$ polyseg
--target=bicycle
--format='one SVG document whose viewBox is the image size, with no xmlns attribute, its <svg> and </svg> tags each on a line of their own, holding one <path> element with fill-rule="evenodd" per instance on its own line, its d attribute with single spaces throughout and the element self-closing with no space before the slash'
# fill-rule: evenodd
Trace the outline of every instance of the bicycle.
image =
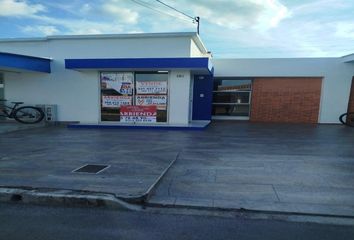
<svg viewBox="0 0 354 240">
<path fill-rule="evenodd" d="M 37 107 L 29 106 L 24 106 L 20 107 L 18 106 L 24 103 L 22 102 L 10 102 L 15 105 L 11 106 L 13 107 L 7 105 L 3 103 L 1 105 L 1 102 L 5 102 L 8 100 L 0 99 L 0 117 L 11 118 L 9 119 L 14 119 L 19 122 L 25 124 L 33 124 L 38 123 L 42 121 L 45 115 L 42 109 Z"/>
<path fill-rule="evenodd" d="M 354 112 L 349 112 L 342 114 L 339 118 L 340 122 L 345 125 L 350 127 L 354 127 Z"/>
</svg>

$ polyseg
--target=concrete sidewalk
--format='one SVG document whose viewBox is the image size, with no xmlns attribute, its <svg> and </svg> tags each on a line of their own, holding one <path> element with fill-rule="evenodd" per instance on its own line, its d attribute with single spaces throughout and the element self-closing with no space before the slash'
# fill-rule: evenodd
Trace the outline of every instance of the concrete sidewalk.
<svg viewBox="0 0 354 240">
<path fill-rule="evenodd" d="M 159 137 L 159 133 L 149 131 L 148 137 L 141 131 L 81 130 L 74 130 L 63 127 L 49 127 L 38 129 L 34 129 L 3 134 L 0 139 L 0 167 L 1 171 L 0 180 L 0 187 L 33 188 L 66 189 L 81 191 L 87 191 L 97 193 L 110 193 L 119 198 L 134 201 L 142 200 L 147 195 L 166 169 L 176 158 L 178 151 L 172 144 Z M 72 171 L 86 164 L 102 164 L 111 165 L 108 169 L 98 174 L 80 173 L 73 173 Z"/>
<path fill-rule="evenodd" d="M 15 131 L 30 129 L 34 128 L 43 127 L 45 126 L 45 123 L 43 122 L 36 124 L 25 124 L 19 123 L 15 121 L 10 121 L 0 120 L 0 134 L 2 134 Z"/>
<path fill-rule="evenodd" d="M 215 122 L 203 135 L 195 136 L 189 146 L 184 148 L 175 164 L 169 171 L 155 193 L 150 200 L 150 204 L 156 205 L 206 207 L 228 209 L 243 209 L 259 211 L 281 212 L 306 214 L 347 216 L 354 217 L 354 130 L 340 125 L 303 125 L 259 124 L 223 122 Z"/>
</svg>

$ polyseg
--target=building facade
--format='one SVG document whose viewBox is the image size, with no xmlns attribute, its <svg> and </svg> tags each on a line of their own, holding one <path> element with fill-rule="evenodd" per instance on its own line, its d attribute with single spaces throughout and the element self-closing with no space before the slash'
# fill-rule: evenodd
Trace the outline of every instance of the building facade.
<svg viewBox="0 0 354 240">
<path fill-rule="evenodd" d="M 353 107 L 353 98 L 354 55 L 336 58 L 242 59 L 213 59 L 196 33 L 163 33 L 157 34 L 90 35 L 84 36 L 56 36 L 32 39 L 0 39 L 0 96 L 11 101 L 22 101 L 28 104 L 57 105 L 57 121 L 66 122 L 76 122 L 82 125 L 131 125 L 204 127 L 213 119 L 244 120 L 258 122 L 315 123 L 338 123 L 338 116 Z"/>
</svg>

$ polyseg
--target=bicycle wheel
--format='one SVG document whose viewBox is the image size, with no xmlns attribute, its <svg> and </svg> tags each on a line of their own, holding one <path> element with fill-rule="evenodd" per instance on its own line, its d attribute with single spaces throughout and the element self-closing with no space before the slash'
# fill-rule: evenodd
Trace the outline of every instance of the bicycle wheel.
<svg viewBox="0 0 354 240">
<path fill-rule="evenodd" d="M 21 123 L 28 124 L 33 124 L 38 123 L 43 120 L 44 116 L 44 112 L 40 108 L 29 106 L 23 106 L 25 107 L 21 107 L 15 110 L 14 115 L 14 119 L 19 122 Z"/>
<path fill-rule="evenodd" d="M 347 126 L 354 127 L 354 112 L 347 112 L 349 113 L 345 113 L 340 116 L 339 119 L 341 123 Z"/>
</svg>

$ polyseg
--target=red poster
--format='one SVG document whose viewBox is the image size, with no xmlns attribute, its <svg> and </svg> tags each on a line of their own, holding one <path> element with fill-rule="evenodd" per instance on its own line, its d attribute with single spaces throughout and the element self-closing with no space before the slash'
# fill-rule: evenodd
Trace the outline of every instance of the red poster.
<svg viewBox="0 0 354 240">
<path fill-rule="evenodd" d="M 138 122 L 147 123 L 156 122 L 157 109 L 157 105 L 147 106 L 138 106 L 124 105 L 120 107 L 120 121 L 123 122 Z"/>
</svg>

